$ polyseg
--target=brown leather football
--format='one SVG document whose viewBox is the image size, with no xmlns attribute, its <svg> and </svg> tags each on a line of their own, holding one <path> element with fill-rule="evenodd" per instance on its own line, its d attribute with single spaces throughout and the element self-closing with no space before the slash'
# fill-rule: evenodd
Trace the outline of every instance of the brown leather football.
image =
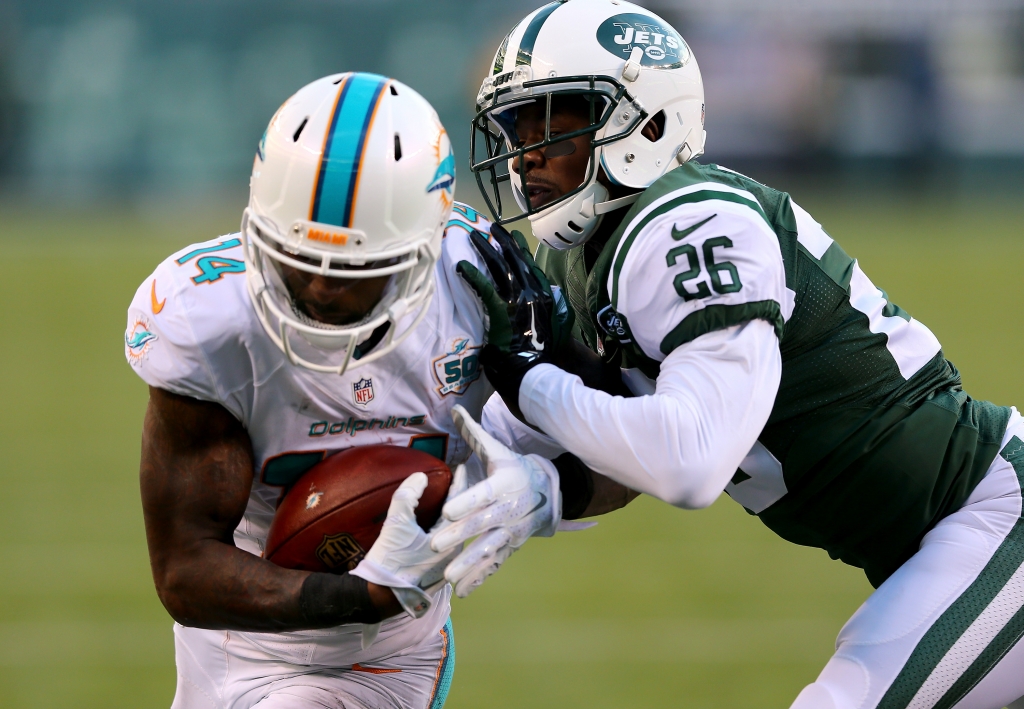
<svg viewBox="0 0 1024 709">
<path fill-rule="evenodd" d="M 352 447 L 328 457 L 301 476 L 282 499 L 269 530 L 264 557 L 282 567 L 339 574 L 353 569 L 365 555 L 380 533 L 393 494 L 403 480 L 415 472 L 424 472 L 429 480 L 417 507 L 417 522 L 426 531 L 438 520 L 452 479 L 451 472 L 444 462 L 420 450 L 384 445 Z"/>
</svg>

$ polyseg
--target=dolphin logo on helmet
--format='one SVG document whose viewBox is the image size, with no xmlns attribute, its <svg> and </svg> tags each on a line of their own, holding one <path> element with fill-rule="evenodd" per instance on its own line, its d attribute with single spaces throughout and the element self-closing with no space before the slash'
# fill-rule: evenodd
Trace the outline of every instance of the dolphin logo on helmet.
<svg viewBox="0 0 1024 709">
<path fill-rule="evenodd" d="M 455 180 L 455 161 L 454 156 L 449 146 L 449 152 L 438 167 L 435 173 L 434 178 L 427 187 L 427 192 L 433 192 L 439 190 L 444 190 L 450 193 L 452 192 Z"/>
</svg>

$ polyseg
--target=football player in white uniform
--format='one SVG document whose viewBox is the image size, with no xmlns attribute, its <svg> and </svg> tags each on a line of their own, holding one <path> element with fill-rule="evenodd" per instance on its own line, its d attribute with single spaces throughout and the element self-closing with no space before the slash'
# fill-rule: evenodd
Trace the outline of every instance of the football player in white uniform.
<svg viewBox="0 0 1024 709">
<path fill-rule="evenodd" d="M 370 74 L 349 73 L 326 77 L 301 89 L 278 110 L 258 147 L 241 232 L 183 248 L 163 262 L 140 286 L 129 309 L 124 351 L 132 368 L 151 387 L 142 443 L 141 490 L 153 572 L 159 596 L 174 619 L 178 681 L 174 709 L 225 709 L 332 706 L 437 709 L 444 704 L 455 661 L 444 567 L 451 553 L 433 553 L 412 514 L 426 477 L 413 475 L 397 491 L 381 536 L 365 558 L 346 558 L 337 575 L 284 569 L 260 558 L 277 502 L 302 473 L 335 451 L 366 444 L 407 446 L 433 454 L 455 469 L 471 455 L 452 422 L 451 409 L 457 402 L 477 416 L 491 392 L 477 359 L 485 336 L 481 305 L 454 269 L 461 260 L 485 267 L 467 235 L 489 227 L 471 208 L 454 203 L 454 162 L 448 136 L 426 100 L 398 81 Z M 464 466 L 456 471 L 453 492 L 466 477 Z M 546 521 L 553 532 L 558 512 Z"/>
<path fill-rule="evenodd" d="M 455 523 L 434 533 L 431 545 L 440 553 L 483 531 L 445 571 L 459 594 L 473 589 L 537 529 L 553 490 L 535 460 L 520 462 L 517 452 L 559 446 L 577 459 L 568 469 L 577 482 L 560 481 L 565 518 L 594 512 L 589 470 L 683 508 L 704 508 L 724 491 L 780 535 L 864 569 L 876 590 L 841 631 L 833 659 L 793 703 L 794 709 L 915 708 L 998 709 L 1024 695 L 1024 579 L 1024 421 L 1015 409 L 971 399 L 929 329 L 898 307 L 790 196 L 719 166 L 697 163 L 705 142 L 703 88 L 695 59 L 681 36 L 657 15 L 622 0 L 572 0 L 549 3 L 528 16 L 504 38 L 478 96 L 474 169 L 498 223 L 526 216 L 542 245 L 535 260 L 511 239 L 498 238 L 503 254 L 487 260 L 491 274 L 513 273 L 522 283 L 548 278 L 565 289 L 576 318 L 575 337 L 624 371 L 634 397 L 602 394 L 555 365 L 550 352 L 527 339 L 491 336 L 480 357 L 488 377 L 506 403 L 550 439 L 515 421 L 496 399 L 484 413 L 499 441 L 485 433 L 466 411 L 455 411 L 465 436 L 486 461 L 490 477 L 445 504 L 444 516 Z M 545 316 L 538 300 L 526 314 L 468 263 L 461 268 L 488 309 L 492 334 Z M 521 212 L 510 214 L 496 187 L 508 179 Z M 512 494 L 533 504 L 508 505 Z"/>
</svg>

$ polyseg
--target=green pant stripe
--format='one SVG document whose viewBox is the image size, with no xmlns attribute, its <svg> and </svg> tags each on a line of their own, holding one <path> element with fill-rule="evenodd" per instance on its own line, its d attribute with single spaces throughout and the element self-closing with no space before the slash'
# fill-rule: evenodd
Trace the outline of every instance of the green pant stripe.
<svg viewBox="0 0 1024 709">
<path fill-rule="evenodd" d="M 1024 561 L 1024 520 L 1019 520 L 971 585 L 951 605 L 927 631 L 878 705 L 878 709 L 905 709 L 943 658 L 996 596 Z M 936 706 L 951 706 L 959 699 L 954 692 L 961 679 L 968 690 L 984 677 L 1019 637 L 1013 635 L 1019 612 L 943 697 Z M 1014 435 L 999 454 L 1013 466 L 1019 484 L 1024 492 L 1024 443 Z M 1005 646 L 1000 649 L 1000 638 Z"/>
<path fill-rule="evenodd" d="M 979 656 L 935 705 L 935 709 L 949 709 L 966 696 L 995 666 L 1013 647 L 1024 634 L 1024 608 L 1021 608 L 1011 619 Z"/>
</svg>

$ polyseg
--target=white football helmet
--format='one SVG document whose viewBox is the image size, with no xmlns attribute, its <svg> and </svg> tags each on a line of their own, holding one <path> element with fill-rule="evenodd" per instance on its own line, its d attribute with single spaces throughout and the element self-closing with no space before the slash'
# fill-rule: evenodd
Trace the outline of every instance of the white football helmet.
<svg viewBox="0 0 1024 709">
<path fill-rule="evenodd" d="M 454 196 L 455 168 L 450 141 L 433 108 L 422 96 L 398 81 L 367 73 L 345 73 L 322 78 L 302 88 L 277 111 L 259 145 L 250 182 L 250 201 L 243 218 L 248 287 L 254 307 L 267 333 L 293 363 L 316 371 L 340 373 L 379 358 L 396 347 L 424 317 L 434 289 L 434 266 L 439 256 L 441 237 Z M 318 321 L 302 310 L 285 283 L 297 271 L 319 276 L 354 281 L 390 277 L 378 302 L 359 322 L 334 325 Z"/>
<path fill-rule="evenodd" d="M 608 201 L 609 191 L 597 181 L 599 165 L 612 183 L 642 190 L 676 166 L 703 153 L 705 140 L 703 86 L 699 69 L 687 44 L 669 24 L 645 8 L 620 0 L 563 0 L 549 3 L 527 16 L 505 37 L 495 56 L 491 75 L 485 78 L 478 93 L 472 143 L 472 170 L 496 221 L 503 224 L 528 216 L 536 237 L 554 249 L 567 249 L 584 243 L 599 225 L 603 214 L 634 202 L 638 194 Z M 591 155 L 586 177 L 578 188 L 547 204 L 533 207 L 526 196 L 525 174 L 514 174 L 511 162 L 534 150 L 545 150 L 563 140 L 590 133 Z M 552 93 L 576 94 L 589 100 L 594 109 L 588 128 L 551 138 L 549 119 L 544 141 L 522 146 L 515 132 L 516 108 L 533 101 L 545 102 L 550 117 Z M 520 209 L 509 215 L 504 212 L 499 187 L 508 180 Z M 662 124 L 661 138 L 652 143 L 640 131 L 650 117 Z M 559 155 L 555 147 L 549 158 Z"/>
</svg>

